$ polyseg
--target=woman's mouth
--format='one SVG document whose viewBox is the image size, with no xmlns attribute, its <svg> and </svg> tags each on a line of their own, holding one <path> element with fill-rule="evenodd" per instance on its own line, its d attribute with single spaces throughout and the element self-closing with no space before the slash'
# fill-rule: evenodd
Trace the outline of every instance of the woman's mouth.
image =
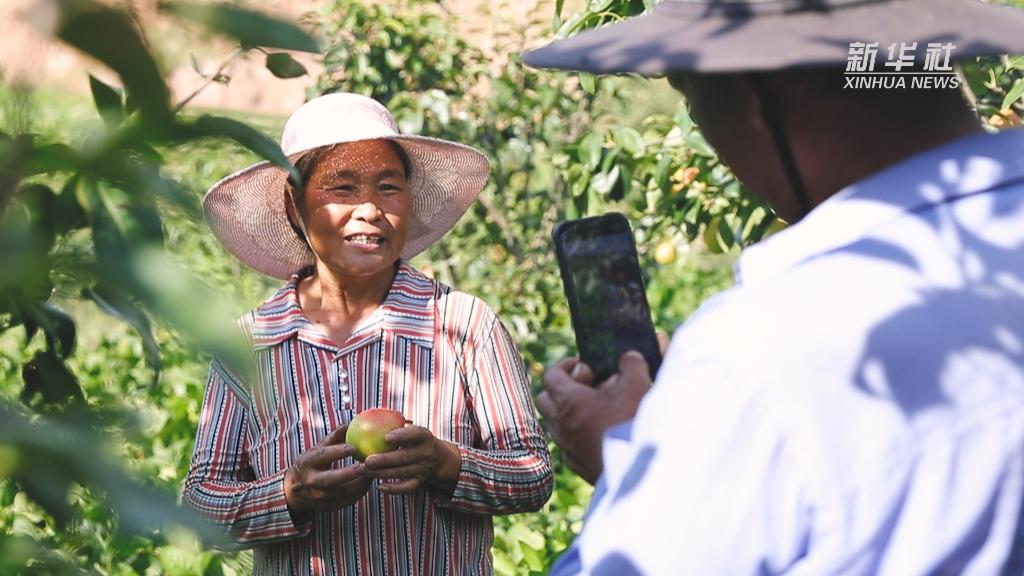
<svg viewBox="0 0 1024 576">
<path fill-rule="evenodd" d="M 349 243 L 357 247 L 367 249 L 375 249 L 381 246 L 386 241 L 383 237 L 372 235 L 356 234 L 354 235 L 346 236 L 345 240 Z"/>
</svg>

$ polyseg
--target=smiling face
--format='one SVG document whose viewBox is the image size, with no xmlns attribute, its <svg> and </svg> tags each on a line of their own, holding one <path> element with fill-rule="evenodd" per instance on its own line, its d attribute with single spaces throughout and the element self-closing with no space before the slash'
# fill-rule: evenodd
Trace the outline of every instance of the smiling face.
<svg viewBox="0 0 1024 576">
<path fill-rule="evenodd" d="M 340 275 L 362 277 L 385 273 L 390 274 L 404 247 L 410 225 L 412 197 L 406 168 L 399 153 L 398 145 L 386 140 L 371 140 L 336 145 L 321 155 L 316 161 L 306 182 L 306 191 L 298 202 L 310 244 L 319 261 Z"/>
</svg>

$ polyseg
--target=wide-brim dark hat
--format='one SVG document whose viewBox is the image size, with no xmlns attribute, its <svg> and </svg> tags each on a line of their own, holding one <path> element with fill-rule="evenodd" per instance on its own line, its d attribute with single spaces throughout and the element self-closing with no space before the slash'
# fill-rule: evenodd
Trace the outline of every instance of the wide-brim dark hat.
<svg viewBox="0 0 1024 576">
<path fill-rule="evenodd" d="M 801 67 L 846 66 L 852 42 L 878 43 L 878 68 L 882 68 L 888 45 L 917 42 L 916 60 L 922 60 L 928 43 L 953 43 L 952 60 L 985 55 L 1024 53 L 1024 9 L 986 4 L 976 0 L 663 0 L 648 13 L 617 24 L 585 32 L 524 54 L 523 61 L 533 67 L 577 70 L 598 73 L 631 72 L 656 76 L 670 71 L 709 73 L 774 70 Z"/>
</svg>

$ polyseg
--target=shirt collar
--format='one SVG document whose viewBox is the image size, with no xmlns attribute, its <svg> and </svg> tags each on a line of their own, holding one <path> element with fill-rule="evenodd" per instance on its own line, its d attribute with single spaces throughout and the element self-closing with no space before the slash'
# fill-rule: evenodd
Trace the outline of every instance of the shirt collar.
<svg viewBox="0 0 1024 576">
<path fill-rule="evenodd" d="M 1010 129 L 997 134 L 978 134 L 960 138 L 937 148 L 921 153 L 872 175 L 840 191 L 818 206 L 797 224 L 744 251 L 736 266 L 737 282 L 748 285 L 773 276 L 818 255 L 832 251 L 855 242 L 886 223 L 904 214 L 918 211 L 965 196 L 992 190 L 1006 184 L 1024 179 L 1024 129 Z"/>
<path fill-rule="evenodd" d="M 344 347 L 339 350 L 308 318 L 302 311 L 298 301 L 297 288 L 299 281 L 309 273 L 305 271 L 294 274 L 283 287 L 252 312 L 252 336 L 254 348 L 259 349 L 276 345 L 294 336 L 307 343 L 343 352 L 381 338 L 386 332 L 416 341 L 422 346 L 432 347 L 434 331 L 434 305 L 436 283 L 402 260 L 384 302 L 371 316 L 357 327 L 347 343 L 336 343 Z"/>
</svg>

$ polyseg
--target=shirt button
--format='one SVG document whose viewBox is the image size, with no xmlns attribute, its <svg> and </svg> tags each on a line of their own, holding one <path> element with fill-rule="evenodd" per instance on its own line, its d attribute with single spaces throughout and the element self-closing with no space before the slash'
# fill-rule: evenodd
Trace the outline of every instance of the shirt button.
<svg viewBox="0 0 1024 576">
<path fill-rule="evenodd" d="M 348 392 L 349 388 L 347 384 L 342 384 L 340 387 L 340 389 L 344 392 Z"/>
<path fill-rule="evenodd" d="M 348 404 L 351 402 L 351 398 L 349 394 L 347 393 L 345 393 L 342 398 L 344 403 L 347 404 Z"/>
</svg>

